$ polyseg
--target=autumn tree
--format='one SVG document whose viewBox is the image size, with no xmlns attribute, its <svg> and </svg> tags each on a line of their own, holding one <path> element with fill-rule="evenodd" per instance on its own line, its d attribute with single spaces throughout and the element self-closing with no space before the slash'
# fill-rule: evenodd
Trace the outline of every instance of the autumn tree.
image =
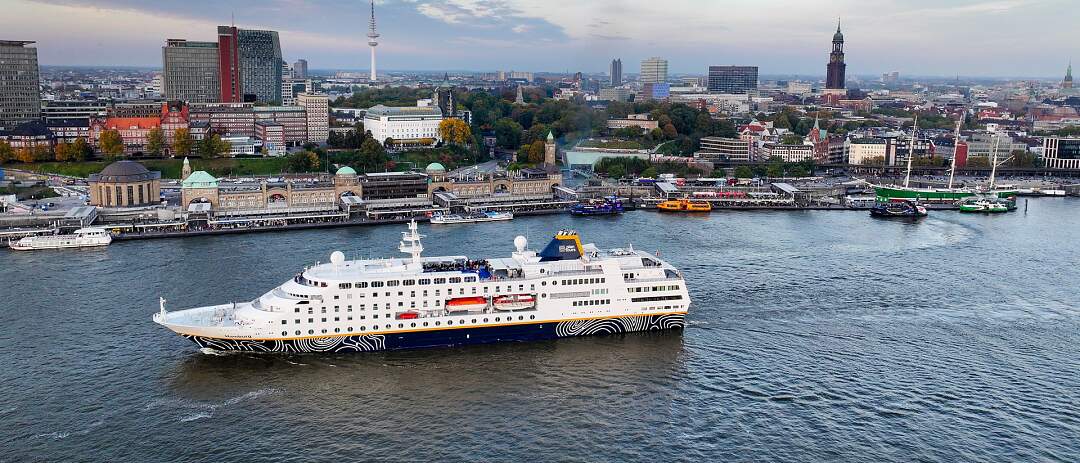
<svg viewBox="0 0 1080 463">
<path fill-rule="evenodd" d="M 149 131 L 147 136 L 146 153 L 147 155 L 155 157 L 161 156 L 164 150 L 166 141 L 162 130 L 158 127 L 154 127 Z"/>
<path fill-rule="evenodd" d="M 205 159 L 213 159 L 227 154 L 231 149 L 231 143 L 228 142 L 221 139 L 220 135 L 216 134 L 211 134 L 198 142 L 198 154 Z"/>
<path fill-rule="evenodd" d="M 15 159 L 15 151 L 7 141 L 0 140 L 0 163 L 6 163 L 11 161 Z"/>
<path fill-rule="evenodd" d="M 174 135 L 172 145 L 173 156 L 186 156 L 190 155 L 194 144 L 189 129 L 183 128 L 179 128 L 174 131 Z"/>
<path fill-rule="evenodd" d="M 54 150 L 55 154 L 55 161 L 65 162 L 74 160 L 74 148 L 73 144 L 66 142 L 62 142 L 57 144 Z"/>
<path fill-rule="evenodd" d="M 15 159 L 23 163 L 29 163 L 34 161 L 34 153 L 30 148 L 26 147 L 22 147 L 17 149 L 15 153 Z"/>
<path fill-rule="evenodd" d="M 122 138 L 120 134 L 117 130 L 111 129 L 101 133 L 99 140 L 99 148 L 107 160 L 113 160 L 120 157 L 124 154 L 124 146 Z"/>
<path fill-rule="evenodd" d="M 529 145 L 528 146 L 527 153 L 529 162 L 536 164 L 544 162 L 545 156 L 545 143 L 538 140 Z"/>
<path fill-rule="evenodd" d="M 83 137 L 78 137 L 72 144 L 72 161 L 82 161 L 88 158 L 92 153 L 92 148 Z"/>
<path fill-rule="evenodd" d="M 441 138 L 446 142 L 452 144 L 464 145 L 472 140 L 472 135 L 471 128 L 463 120 L 456 118 L 448 118 L 440 122 L 439 127 L 439 133 Z"/>
</svg>

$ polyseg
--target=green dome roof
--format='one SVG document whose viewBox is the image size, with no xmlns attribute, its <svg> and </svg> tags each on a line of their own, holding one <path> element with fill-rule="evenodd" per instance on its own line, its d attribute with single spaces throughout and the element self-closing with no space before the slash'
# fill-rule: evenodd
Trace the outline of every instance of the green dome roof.
<svg viewBox="0 0 1080 463">
<path fill-rule="evenodd" d="M 192 173 L 185 179 L 182 182 L 181 187 L 186 189 L 189 188 L 218 188 L 218 180 L 207 172 L 200 170 Z"/>
<path fill-rule="evenodd" d="M 357 175 L 357 172 L 352 168 L 348 166 L 343 166 L 336 171 L 335 175 Z"/>
<path fill-rule="evenodd" d="M 437 162 L 433 162 L 433 163 L 428 164 L 424 171 L 431 172 L 443 172 L 447 170 L 442 164 Z"/>
</svg>

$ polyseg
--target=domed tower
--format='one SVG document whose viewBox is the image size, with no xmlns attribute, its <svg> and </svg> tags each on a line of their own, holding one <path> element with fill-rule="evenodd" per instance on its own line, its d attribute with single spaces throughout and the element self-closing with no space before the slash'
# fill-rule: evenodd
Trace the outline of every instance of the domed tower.
<svg viewBox="0 0 1080 463">
<path fill-rule="evenodd" d="M 838 25 L 832 40 L 832 49 L 827 67 L 826 89 L 837 90 L 843 90 L 845 87 L 845 81 L 846 67 L 843 49 L 844 45 L 844 37 L 841 31 L 839 18 Z"/>
<path fill-rule="evenodd" d="M 556 166 L 556 144 L 555 139 L 552 132 L 549 130 L 545 145 L 545 156 L 544 163 L 549 166 Z"/>
<path fill-rule="evenodd" d="M 186 156 L 183 161 L 181 175 L 181 181 L 182 181 L 192 174 L 192 170 L 189 161 Z"/>
</svg>

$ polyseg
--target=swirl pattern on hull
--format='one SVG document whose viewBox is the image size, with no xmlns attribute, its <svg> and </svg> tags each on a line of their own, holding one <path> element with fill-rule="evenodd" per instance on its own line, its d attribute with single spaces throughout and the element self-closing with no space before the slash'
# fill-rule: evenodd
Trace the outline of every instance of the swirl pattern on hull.
<svg viewBox="0 0 1080 463">
<path fill-rule="evenodd" d="M 559 322 L 556 327 L 556 335 L 560 337 L 583 336 L 599 334 L 606 334 L 665 329 L 684 327 L 685 323 L 685 315 L 679 314 L 671 314 L 667 315 L 651 315 L 604 319 L 582 320 Z"/>
<path fill-rule="evenodd" d="M 285 340 L 268 340 L 262 341 L 252 340 L 219 339 L 196 336 L 185 336 L 200 346 L 217 350 L 230 351 L 267 352 L 356 352 L 386 350 L 385 335 L 360 335 L 358 336 L 347 336 Z"/>
</svg>

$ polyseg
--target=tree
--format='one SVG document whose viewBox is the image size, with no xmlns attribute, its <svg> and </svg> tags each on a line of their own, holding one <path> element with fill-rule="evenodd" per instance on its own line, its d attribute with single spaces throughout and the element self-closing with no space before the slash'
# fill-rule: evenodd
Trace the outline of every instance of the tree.
<svg viewBox="0 0 1080 463">
<path fill-rule="evenodd" d="M 754 176 L 753 170 L 748 166 L 742 165 L 744 166 L 739 166 L 735 169 L 734 176 L 736 178 L 753 178 Z"/>
<path fill-rule="evenodd" d="M 11 161 L 15 159 L 15 151 L 7 141 L 0 140 L 0 163 L 6 163 Z"/>
<path fill-rule="evenodd" d="M 804 138 L 797 134 L 793 133 L 789 133 L 784 135 L 781 139 L 781 143 L 787 145 L 800 145 L 804 143 Z"/>
<path fill-rule="evenodd" d="M 189 129 L 184 128 L 180 128 L 175 130 L 172 144 L 173 156 L 186 156 L 190 155 L 194 144 Z"/>
<path fill-rule="evenodd" d="M 155 157 L 161 156 L 164 150 L 166 141 L 163 132 L 160 127 L 155 127 L 148 131 L 146 149 L 146 154 Z"/>
<path fill-rule="evenodd" d="M 292 172 L 309 172 L 318 170 L 320 167 L 320 160 L 317 154 L 311 151 L 301 151 L 288 156 L 286 161 L 287 169 Z"/>
<path fill-rule="evenodd" d="M 650 166 L 641 172 L 640 176 L 644 178 L 655 178 L 658 174 L 657 169 L 654 167 Z"/>
<path fill-rule="evenodd" d="M 228 142 L 221 139 L 220 135 L 216 134 L 212 134 L 199 141 L 197 149 L 200 156 L 205 159 L 211 159 L 219 157 L 228 153 L 231 149 L 231 143 Z"/>
<path fill-rule="evenodd" d="M 678 131 L 672 123 L 662 125 L 662 131 L 665 138 L 670 139 L 676 139 L 679 135 Z"/>
<path fill-rule="evenodd" d="M 520 146 L 522 133 L 523 129 L 521 125 L 514 121 L 508 118 L 502 118 L 495 122 L 494 128 L 497 145 L 508 149 Z"/>
<path fill-rule="evenodd" d="M 472 134 L 470 126 L 462 120 L 457 118 L 448 118 L 440 122 L 439 127 L 439 132 L 440 136 L 446 143 L 462 145 L 469 143 L 472 139 Z"/>
<path fill-rule="evenodd" d="M 88 158 L 92 153 L 92 148 L 83 137 L 77 137 L 72 146 L 72 161 L 82 161 Z"/>
<path fill-rule="evenodd" d="M 15 153 L 15 159 L 23 163 L 29 163 L 34 161 L 34 153 L 30 148 L 26 147 L 22 147 L 17 149 Z"/>
<path fill-rule="evenodd" d="M 114 129 L 102 131 L 99 140 L 99 148 L 107 160 L 114 160 L 124 155 L 124 146 L 122 138 L 119 132 Z"/>
<path fill-rule="evenodd" d="M 395 141 L 392 137 L 388 137 L 384 140 L 383 145 L 387 150 L 392 149 L 395 143 Z"/>
<path fill-rule="evenodd" d="M 546 147 L 544 142 L 537 140 L 528 146 L 527 152 L 528 156 L 528 161 L 531 163 L 536 164 L 544 162 L 546 153 Z"/>
<path fill-rule="evenodd" d="M 54 150 L 55 156 L 55 160 L 62 162 L 72 161 L 74 158 L 74 146 L 70 143 L 66 142 L 62 142 L 57 144 Z"/>
<path fill-rule="evenodd" d="M 610 178 L 617 179 L 624 177 L 626 174 L 625 168 L 620 165 L 615 165 L 607 170 L 607 174 Z"/>
</svg>

